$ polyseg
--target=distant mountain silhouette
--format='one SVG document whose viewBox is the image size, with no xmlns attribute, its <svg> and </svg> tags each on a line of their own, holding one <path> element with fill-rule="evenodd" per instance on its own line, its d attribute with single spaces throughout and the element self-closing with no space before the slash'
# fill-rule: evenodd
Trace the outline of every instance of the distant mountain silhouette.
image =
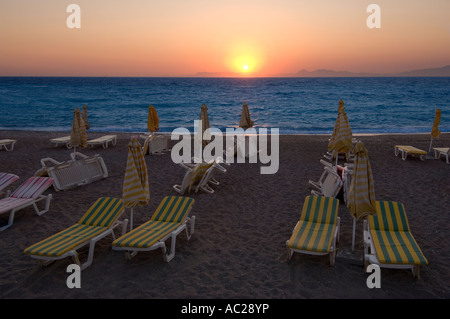
<svg viewBox="0 0 450 319">
<path fill-rule="evenodd" d="M 421 69 L 408 71 L 397 73 L 357 73 L 346 71 L 340 71 L 321 69 L 312 71 L 302 70 L 294 74 L 287 74 L 284 76 L 299 77 L 387 77 L 422 77 L 426 76 L 435 77 L 450 77 L 450 65 L 439 68 L 435 68 Z"/>
<path fill-rule="evenodd" d="M 304 70 L 306 69 L 301 70 L 296 73 L 279 74 L 275 75 L 268 75 L 274 77 L 450 77 L 450 65 L 448 65 L 443 67 L 437 68 L 420 69 L 396 73 L 376 73 L 360 72 L 340 71 L 324 69 L 320 69 L 312 71 Z M 244 74 L 231 72 L 199 72 L 194 75 L 196 77 L 242 77 Z"/>
</svg>

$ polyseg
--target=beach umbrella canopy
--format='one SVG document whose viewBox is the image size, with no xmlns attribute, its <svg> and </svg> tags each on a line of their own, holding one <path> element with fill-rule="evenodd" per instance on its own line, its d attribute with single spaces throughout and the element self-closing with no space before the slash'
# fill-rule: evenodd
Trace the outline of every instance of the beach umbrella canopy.
<svg viewBox="0 0 450 319">
<path fill-rule="evenodd" d="M 333 157 L 338 155 L 338 153 L 344 153 L 348 154 L 352 146 L 352 133 L 348 118 L 344 106 L 344 102 L 341 100 L 339 100 L 338 114 L 333 131 L 332 135 L 329 141 L 328 150 L 333 152 Z"/>
<path fill-rule="evenodd" d="M 201 144 L 204 146 L 210 142 L 210 134 L 205 134 L 205 130 L 209 129 L 210 127 L 208 113 L 208 109 L 206 105 L 204 103 L 201 107 L 200 120 L 202 130 L 201 134 L 202 135 L 198 134 L 199 137 L 202 137 Z"/>
<path fill-rule="evenodd" d="M 84 122 L 80 111 L 78 107 L 76 107 L 74 111 L 74 115 L 73 120 L 70 138 L 70 142 L 74 149 L 77 147 L 81 147 L 83 148 L 87 147 L 87 140 L 86 127 Z"/>
<path fill-rule="evenodd" d="M 254 123 L 250 118 L 250 116 L 247 103 L 245 101 L 243 105 L 240 121 L 239 126 L 240 127 L 246 129 L 251 127 L 255 124 Z"/>
<path fill-rule="evenodd" d="M 86 129 L 89 129 L 90 127 L 90 123 L 88 122 L 87 115 L 87 106 L 85 105 L 83 105 L 83 108 L 82 117 L 85 124 Z"/>
<path fill-rule="evenodd" d="M 354 246 L 355 226 L 356 220 L 363 218 L 369 214 L 376 214 L 375 205 L 375 196 L 374 181 L 367 150 L 361 141 L 358 141 L 353 151 L 355 155 L 354 166 L 347 201 L 347 206 L 354 220 L 352 250 Z"/>
<path fill-rule="evenodd" d="M 131 229 L 133 225 L 133 208 L 136 206 L 141 206 L 149 204 L 150 197 L 148 177 L 147 167 L 141 145 L 136 137 L 132 137 L 128 145 L 128 152 L 126 168 L 123 185 L 123 194 L 122 196 L 125 208 L 131 208 L 130 225 Z"/>
<path fill-rule="evenodd" d="M 440 109 L 436 109 L 435 117 L 432 129 L 431 134 L 433 138 L 438 138 L 441 133 L 438 128 L 438 126 L 440 122 L 441 111 Z"/>
<path fill-rule="evenodd" d="M 159 131 L 159 119 L 155 108 L 151 105 L 150 104 L 148 114 L 148 118 L 147 127 L 149 132 L 155 132 Z"/>
</svg>

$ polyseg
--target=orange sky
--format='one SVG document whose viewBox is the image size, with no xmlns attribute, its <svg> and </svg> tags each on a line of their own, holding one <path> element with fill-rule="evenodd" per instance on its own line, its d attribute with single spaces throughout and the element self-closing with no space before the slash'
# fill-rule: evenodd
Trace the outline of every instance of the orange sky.
<svg viewBox="0 0 450 319">
<path fill-rule="evenodd" d="M 319 69 L 347 70 L 354 72 L 399 72 L 414 69 L 438 67 L 450 64 L 450 0 L 397 0 L 393 1 L 329 0 L 308 1 L 304 0 L 235 0 L 222 1 L 200 0 L 141 1 L 81 0 L 0 0 L 0 76 L 20 75 L 57 76 L 191 76 L 201 72 L 222 72 L 253 76 L 270 76 L 297 72 L 302 69 L 312 70 Z M 77 3 L 81 9 L 81 29 L 69 29 L 66 24 L 67 5 Z M 369 15 L 365 9 L 373 2 L 381 7 L 381 29 L 369 29 L 365 23 Z"/>
</svg>

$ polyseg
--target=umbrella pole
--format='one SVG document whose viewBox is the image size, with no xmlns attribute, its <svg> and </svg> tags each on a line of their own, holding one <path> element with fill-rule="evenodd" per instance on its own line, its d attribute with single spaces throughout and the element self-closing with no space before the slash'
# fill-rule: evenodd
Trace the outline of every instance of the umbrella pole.
<svg viewBox="0 0 450 319">
<path fill-rule="evenodd" d="M 133 208 L 131 208 L 130 213 L 130 232 L 133 228 Z"/>
<path fill-rule="evenodd" d="M 432 136 L 430 143 L 428 154 L 426 155 L 426 159 L 435 159 L 435 158 L 432 153 L 432 148 L 433 138 Z"/>
<path fill-rule="evenodd" d="M 353 227 L 352 242 L 352 253 L 354 250 L 355 240 L 356 224 L 356 219 L 357 218 L 353 217 Z"/>
</svg>

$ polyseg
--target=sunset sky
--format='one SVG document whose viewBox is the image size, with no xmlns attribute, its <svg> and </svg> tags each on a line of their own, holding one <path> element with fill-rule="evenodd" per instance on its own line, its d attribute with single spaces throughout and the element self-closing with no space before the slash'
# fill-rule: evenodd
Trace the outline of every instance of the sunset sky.
<svg viewBox="0 0 450 319">
<path fill-rule="evenodd" d="M 113 0 L 0 0 L 0 76 L 191 76 L 201 72 L 255 76 L 272 76 L 297 72 L 301 70 L 330 69 L 357 72 L 398 72 L 416 69 L 441 67 L 450 64 L 450 0 L 373 0 L 369 1 L 353 0 L 275 0 L 229 0 L 225 1 L 197 0 L 146 1 L 130 0 L 125 1 Z M 369 29 L 366 22 L 370 14 L 365 10 L 372 3 L 379 5 L 381 12 L 381 29 Z M 81 28 L 68 29 L 66 22 L 71 13 L 65 11 L 72 2 L 81 7 Z"/>
</svg>

